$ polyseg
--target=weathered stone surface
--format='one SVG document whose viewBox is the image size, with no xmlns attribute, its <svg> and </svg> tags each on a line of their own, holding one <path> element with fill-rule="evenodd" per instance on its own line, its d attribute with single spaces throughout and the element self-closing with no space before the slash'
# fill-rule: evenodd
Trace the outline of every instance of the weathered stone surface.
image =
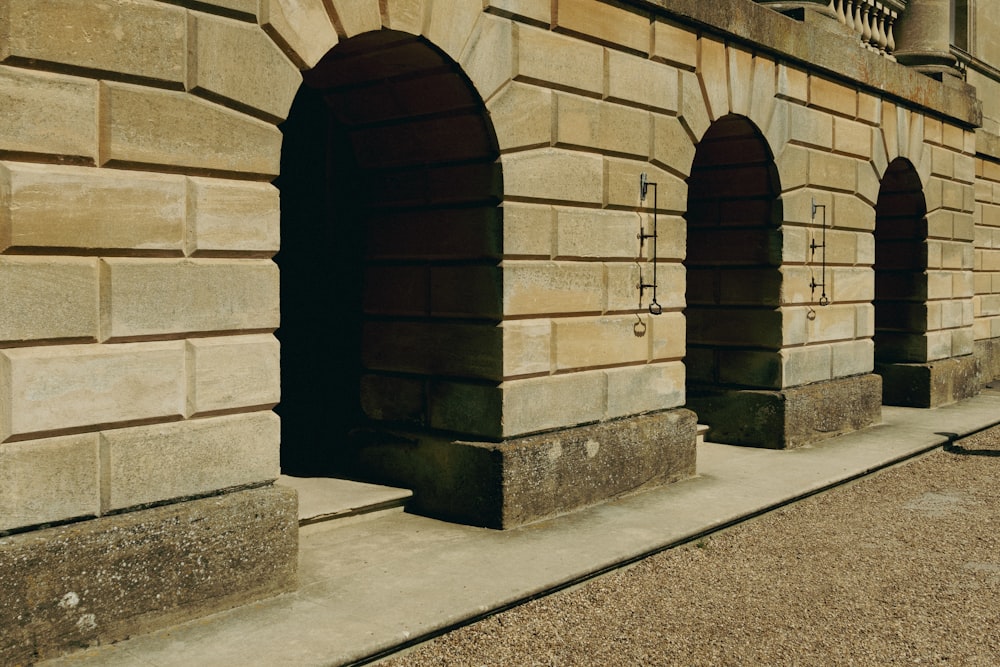
<svg viewBox="0 0 1000 667">
<path fill-rule="evenodd" d="M 173 419 L 183 415 L 186 389 L 184 351 L 182 341 L 111 345 L 72 345 L 30 348 L 13 348 L 0 351 L 0 440 L 16 435 L 146 419 Z"/>
<path fill-rule="evenodd" d="M 883 404 L 911 407 L 933 408 L 952 403 L 976 395 L 981 389 L 976 360 L 972 353 L 964 356 L 943 359 L 926 363 L 875 363 L 875 372 L 883 378 Z"/>
<path fill-rule="evenodd" d="M 47 154 L 70 157 L 89 162 L 96 162 L 98 151 L 97 114 L 98 110 L 98 82 L 86 79 L 0 66 L 0 96 L 4 101 L 4 112 L 0 116 L 0 150 L 23 154 Z"/>
<path fill-rule="evenodd" d="M 255 175 L 275 176 L 279 172 L 281 132 L 273 125 L 186 93 L 150 89 L 125 84 L 102 83 L 101 163 L 114 166 L 133 164 L 154 165 L 222 173 L 240 172 Z"/>
<path fill-rule="evenodd" d="M 96 516 L 100 509 L 97 434 L 83 434 L 74 436 L 0 444 L 0 531 L 87 516 Z"/>
<path fill-rule="evenodd" d="M 97 259 L 91 258 L 51 257 L 0 257 L 0 341 L 15 342 L 50 339 L 96 339 L 99 325 L 97 289 L 98 283 Z"/>
<path fill-rule="evenodd" d="M 0 212 L 0 218 L 5 229 L 0 231 L 0 252 L 8 247 L 20 250 L 29 248 L 128 249 L 152 251 L 180 251 L 184 240 L 185 189 L 183 177 L 114 170 L 7 162 L 0 165 L 0 190 L 6 191 L 6 204 Z"/>
<path fill-rule="evenodd" d="M 551 0 L 485 0 L 485 6 L 487 10 L 503 16 L 516 17 L 523 20 L 532 21 L 547 25 L 551 23 Z"/>
<path fill-rule="evenodd" d="M 640 489 L 676 481 L 695 474 L 695 416 L 688 410 L 678 409 L 493 443 L 451 441 L 421 438 L 415 443 L 371 443 L 360 454 L 365 467 L 389 474 L 394 482 L 414 489 L 413 507 L 421 513 L 470 524 L 505 529 L 537 521 Z"/>
<path fill-rule="evenodd" d="M 509 261 L 504 263 L 503 271 L 505 315 L 533 315 L 551 313 L 601 312 L 603 305 L 603 270 L 600 265 L 591 263 L 527 261 Z"/>
<path fill-rule="evenodd" d="M 502 162 L 505 194 L 546 201 L 578 202 L 596 204 L 601 203 L 603 191 L 604 165 L 600 155 L 548 148 L 503 155 Z"/>
<path fill-rule="evenodd" d="M 109 642 L 281 593 L 295 586 L 297 562 L 297 507 L 295 491 L 286 488 L 266 487 L 0 538 L 0 649 L 0 662 L 13 665 L 26 664 L 89 645 Z"/>
<path fill-rule="evenodd" d="M 187 83 L 190 90 L 231 101 L 258 111 L 262 115 L 272 120 L 284 119 L 302 79 L 297 68 L 263 30 L 257 26 L 233 20 L 201 14 L 193 14 L 192 23 L 194 50 L 189 68 L 190 75 Z M 255 64 L 252 68 L 245 67 L 248 60 Z"/>
<path fill-rule="evenodd" d="M 105 512 L 275 480 L 279 473 L 279 449 L 280 435 L 279 418 L 272 412 L 267 411 L 103 431 L 100 436 L 102 467 L 102 511 Z"/>
<path fill-rule="evenodd" d="M 243 252 L 271 256 L 278 250 L 280 243 L 280 203 L 278 190 L 269 184 L 191 177 L 188 181 L 187 250 L 190 255 L 199 256 L 216 252 Z"/>
<path fill-rule="evenodd" d="M 882 383 L 880 376 L 870 374 L 827 381 L 776 391 L 752 390 L 721 390 L 689 391 L 686 405 L 697 413 L 699 422 L 710 425 L 705 439 L 716 442 L 780 449 L 797 447 L 867 427 L 881 421 Z"/>
<path fill-rule="evenodd" d="M 280 401 L 280 351 L 278 341 L 271 335 L 259 335 L 194 338 L 187 339 L 187 351 L 189 363 L 188 412 L 192 415 L 215 411 L 256 406 L 271 407 Z"/>
<path fill-rule="evenodd" d="M 344 37 L 350 37 L 359 33 L 374 30 L 378 30 L 382 27 L 379 6 L 379 0 L 328 0 L 332 3 L 334 22 L 339 34 Z"/>
<path fill-rule="evenodd" d="M 186 38 L 186 13 L 182 8 L 146 0 L 110 0 L 98 3 L 80 3 L 73 0 L 8 0 L 9 7 L 0 17 L 6 23 L 0 30 L 7 38 L 6 49 L 8 57 L 62 64 L 177 83 L 183 82 L 185 73 Z"/>
<path fill-rule="evenodd" d="M 657 20 L 653 24 L 653 41 L 652 58 L 656 60 L 694 70 L 697 64 L 698 51 L 697 44 L 697 33 L 673 24 Z"/>
<path fill-rule="evenodd" d="M 232 259 L 159 260 L 126 258 L 104 258 L 102 262 L 102 335 L 109 340 L 171 333 L 276 329 L 279 323 L 278 286 L 278 268 L 268 259 Z"/>
<path fill-rule="evenodd" d="M 502 420 L 499 437 L 514 437 L 546 430 L 562 428 L 605 419 L 606 403 L 606 378 L 602 371 L 590 370 L 551 376 L 509 381 L 502 383 Z"/>
</svg>

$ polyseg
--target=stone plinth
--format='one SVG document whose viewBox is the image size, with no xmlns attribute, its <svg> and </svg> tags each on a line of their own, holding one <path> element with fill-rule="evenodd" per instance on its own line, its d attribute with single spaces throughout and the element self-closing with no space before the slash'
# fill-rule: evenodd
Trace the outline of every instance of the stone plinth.
<svg viewBox="0 0 1000 667">
<path fill-rule="evenodd" d="M 965 356 L 923 363 L 877 363 L 874 371 L 883 377 L 883 402 L 887 405 L 926 408 L 937 407 L 975 396 L 981 388 L 975 355 Z"/>
<path fill-rule="evenodd" d="M 679 409 L 510 439 L 499 443 L 466 442 L 421 436 L 411 438 L 382 436 L 363 446 L 359 454 L 361 467 L 381 480 L 415 490 L 410 508 L 422 513 L 468 524 L 505 529 L 537 521 L 641 489 L 680 480 L 695 474 L 696 418 L 691 411 Z"/>
<path fill-rule="evenodd" d="M 268 597 L 293 588 L 296 582 L 298 530 L 295 491 L 271 486 L 117 515 L 0 538 L 0 664 L 21 665 L 93 644 L 113 642 L 136 634 Z"/>
<path fill-rule="evenodd" d="M 720 390 L 688 391 L 688 407 L 696 411 L 700 422 L 709 425 L 706 441 L 780 449 L 797 447 L 867 427 L 881 421 L 881 379 L 877 375 L 867 374 L 779 390 Z"/>
</svg>

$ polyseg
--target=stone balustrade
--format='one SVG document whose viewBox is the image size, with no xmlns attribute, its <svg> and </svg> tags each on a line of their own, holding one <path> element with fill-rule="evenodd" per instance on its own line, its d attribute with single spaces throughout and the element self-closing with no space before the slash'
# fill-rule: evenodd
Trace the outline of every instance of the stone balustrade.
<svg viewBox="0 0 1000 667">
<path fill-rule="evenodd" d="M 840 22 L 855 31 L 859 36 L 864 47 L 882 54 L 895 61 L 894 53 L 896 45 L 892 27 L 905 10 L 906 3 L 900 0 L 877 1 L 873 0 L 830 0 L 828 8 L 834 12 Z"/>
</svg>

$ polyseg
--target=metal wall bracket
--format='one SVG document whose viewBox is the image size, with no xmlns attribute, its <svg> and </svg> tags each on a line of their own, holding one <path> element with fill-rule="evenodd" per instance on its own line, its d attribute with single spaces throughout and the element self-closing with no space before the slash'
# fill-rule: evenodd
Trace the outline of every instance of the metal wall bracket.
<svg viewBox="0 0 1000 667">
<path fill-rule="evenodd" d="M 657 196 L 657 183 L 649 181 L 645 172 L 640 174 L 640 202 L 645 202 L 649 188 L 653 189 L 653 222 L 652 233 L 647 233 L 640 216 L 640 231 L 637 237 L 640 241 L 639 260 L 642 261 L 644 245 L 647 239 L 653 239 L 652 276 L 652 282 L 646 283 L 643 278 L 642 268 L 640 263 L 640 280 L 637 286 L 639 293 L 639 308 L 642 308 L 643 300 L 646 290 L 651 290 L 652 298 L 647 310 L 653 315 L 658 315 L 662 313 L 662 308 L 657 299 L 657 245 L 655 241 L 658 235 Z"/>
<path fill-rule="evenodd" d="M 820 287 L 821 293 L 818 303 L 822 308 L 831 304 L 826 292 L 826 249 L 827 245 L 826 234 L 827 229 L 826 210 L 826 205 L 817 203 L 814 197 L 811 203 L 811 220 L 815 223 L 818 209 L 822 209 L 822 243 L 817 243 L 814 232 L 809 246 L 810 250 L 810 260 L 809 258 L 811 298 L 815 301 L 815 291 Z M 821 280 L 817 283 L 814 271 L 816 250 L 821 248 Z M 816 313 L 810 306 L 808 315 L 810 319 L 815 319 Z"/>
</svg>

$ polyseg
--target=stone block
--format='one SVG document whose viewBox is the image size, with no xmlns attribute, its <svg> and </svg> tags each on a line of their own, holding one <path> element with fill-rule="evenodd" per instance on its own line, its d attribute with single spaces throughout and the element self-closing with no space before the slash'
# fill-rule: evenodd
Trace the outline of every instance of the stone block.
<svg viewBox="0 0 1000 667">
<path fill-rule="evenodd" d="M 259 23 L 288 57 L 301 69 L 309 69 L 316 65 L 322 57 L 338 43 L 338 36 L 324 5 L 318 2 L 302 2 L 298 0 L 260 0 Z M 255 12 L 257 2 L 253 2 L 247 7 L 253 7 Z"/>
<path fill-rule="evenodd" d="M 635 316 L 606 316 L 597 318 L 567 318 L 554 321 L 552 326 L 555 363 L 556 371 L 562 371 L 627 364 L 647 361 L 649 356 L 649 343 L 647 338 L 638 336 L 634 330 Z"/>
<path fill-rule="evenodd" d="M 635 258 L 639 252 L 639 243 L 637 237 L 640 227 L 640 221 L 634 212 L 593 209 L 556 207 L 556 256 L 561 259 L 570 258 Z"/>
<path fill-rule="evenodd" d="M 786 388 L 799 386 L 832 379 L 831 349 L 829 345 L 809 345 L 803 347 L 786 349 L 781 351 L 782 361 L 782 386 Z"/>
<path fill-rule="evenodd" d="M 621 154 L 644 158 L 649 154 L 651 115 L 646 111 L 572 95 L 558 94 L 556 99 L 555 137 L 557 145 L 597 150 L 606 154 Z"/>
<path fill-rule="evenodd" d="M 517 376 L 550 373 L 552 364 L 552 321 L 545 319 L 523 320 L 507 321 L 502 323 L 503 339 L 503 374 L 505 379 Z"/>
<path fill-rule="evenodd" d="M 665 312 L 658 316 L 652 316 L 646 320 L 649 330 L 647 334 L 650 339 L 650 359 L 656 361 L 681 360 L 686 352 L 686 334 L 684 313 L 678 312 Z"/>
<path fill-rule="evenodd" d="M 879 173 L 873 164 L 869 161 L 856 161 L 857 171 L 857 183 L 856 190 L 857 196 L 873 208 L 877 203 L 881 185 L 881 179 Z"/>
<path fill-rule="evenodd" d="M 881 98 L 864 92 L 858 92 L 858 110 L 857 119 L 868 124 L 877 126 L 881 121 L 883 103 Z"/>
<path fill-rule="evenodd" d="M 279 475 L 280 419 L 272 412 L 268 411 L 102 431 L 100 438 L 102 469 L 102 511 L 107 512 L 173 499 L 206 494 L 225 489 L 272 481 Z"/>
<path fill-rule="evenodd" d="M 0 351 L 0 441 L 12 436 L 142 420 L 175 419 L 184 414 L 186 386 L 184 344 L 180 341 L 110 345 L 72 345 L 30 348 L 13 348 Z"/>
<path fill-rule="evenodd" d="M 612 419 L 673 408 L 683 407 L 685 398 L 685 368 L 682 362 L 669 362 L 665 363 L 607 370 L 607 419 Z"/>
<path fill-rule="evenodd" d="M 695 416 L 687 410 L 673 410 L 508 440 L 498 443 L 453 441 L 422 437 L 405 445 L 387 441 L 367 447 L 363 453 L 367 467 L 381 476 L 390 475 L 396 484 L 415 489 L 411 506 L 415 511 L 449 520 L 496 528 L 514 528 L 634 491 L 694 475 Z"/>
<path fill-rule="evenodd" d="M 777 87 L 777 95 L 781 98 L 790 101 L 805 104 L 809 103 L 809 75 L 804 71 L 789 66 L 784 64 L 778 64 Z"/>
<path fill-rule="evenodd" d="M 4 101 L 4 112 L 0 117 L 0 150 L 10 154 L 46 154 L 60 156 L 88 163 L 96 162 L 98 154 L 98 81 L 4 66 L 0 66 L 0 96 Z"/>
<path fill-rule="evenodd" d="M 874 207 L 859 196 L 852 194 L 835 194 L 832 198 L 833 207 L 832 218 L 830 218 L 830 209 L 828 209 L 828 223 L 835 221 L 836 226 L 845 229 L 850 229 L 862 232 L 873 232 L 875 228 L 876 218 Z M 816 197 L 818 203 L 824 203 L 822 194 Z"/>
<path fill-rule="evenodd" d="M 602 47 L 572 37 L 518 24 L 514 26 L 517 44 L 515 72 L 520 79 L 548 84 L 557 88 L 570 90 L 597 97 L 602 96 L 604 89 L 604 52 Z"/>
<path fill-rule="evenodd" d="M 753 54 L 747 51 L 730 46 L 727 49 L 728 74 L 730 89 L 730 109 L 732 113 L 744 116 L 748 116 L 750 112 L 754 78 Z"/>
<path fill-rule="evenodd" d="M 606 397 L 606 377 L 602 371 L 586 371 L 546 377 L 506 381 L 501 388 L 502 393 L 503 437 L 513 437 L 530 433 L 599 421 L 605 413 Z"/>
<path fill-rule="evenodd" d="M 688 405 L 697 412 L 699 422 L 710 425 L 706 439 L 716 442 L 780 449 L 798 447 L 861 429 L 881 421 L 881 379 L 876 375 L 860 375 L 775 391 L 749 390 L 724 390 L 688 395 Z"/>
<path fill-rule="evenodd" d="M 467 437 L 480 437 L 494 439 L 502 438 L 503 420 L 501 390 L 497 385 L 445 380 L 434 380 L 430 385 L 428 398 L 429 410 L 428 423 L 431 428 L 463 434 Z"/>
<path fill-rule="evenodd" d="M 875 279 L 873 270 L 866 267 L 832 267 L 828 272 L 828 280 L 832 278 L 832 286 L 829 291 L 831 300 L 836 303 L 859 302 L 870 302 L 875 298 L 874 285 Z"/>
<path fill-rule="evenodd" d="M 146 336 L 198 332 L 276 329 L 279 323 L 278 288 L 278 269 L 272 261 L 261 259 L 214 259 L 160 260 L 124 258 L 106 258 L 102 260 L 102 334 L 107 341 Z"/>
<path fill-rule="evenodd" d="M 552 206 L 504 202 L 503 207 L 503 247 L 505 256 L 538 256 L 549 258 L 554 254 L 553 241 L 554 210 Z"/>
<path fill-rule="evenodd" d="M 717 355 L 718 367 L 716 371 L 716 376 L 707 380 L 737 386 L 764 388 L 780 388 L 781 378 L 781 360 L 778 354 L 773 351 L 729 349 L 719 349 Z"/>
<path fill-rule="evenodd" d="M 601 156 L 551 148 L 546 148 L 503 155 L 502 162 L 505 195 L 545 201 L 568 202 L 598 204 L 602 203 L 604 180 L 604 164 Z M 638 192 L 638 184 L 632 188 Z"/>
<path fill-rule="evenodd" d="M 362 365 L 366 369 L 428 375 L 442 375 L 500 381 L 502 377 L 502 331 L 493 323 L 478 323 L 419 321 L 370 321 L 365 324 L 363 331 Z"/>
<path fill-rule="evenodd" d="M 430 268 L 429 284 L 430 288 L 430 313 L 437 317 L 485 318 L 499 320 L 502 312 L 502 283 L 501 270 L 495 264 L 481 265 L 435 266 Z"/>
<path fill-rule="evenodd" d="M 756 54 L 753 61 L 753 77 L 751 91 L 750 107 L 747 115 L 759 126 L 772 116 L 777 90 L 777 81 L 776 66 L 773 61 L 761 55 Z"/>
<path fill-rule="evenodd" d="M 26 664 L 88 645 L 106 644 L 290 590 L 296 585 L 297 547 L 297 507 L 295 491 L 286 488 L 265 487 L 0 538 L 0 571 L 4 576 L 0 594 L 0 663 Z"/>
<path fill-rule="evenodd" d="M 651 162 L 662 168 L 684 175 L 689 175 L 696 151 L 696 147 L 687 129 L 678 117 L 655 114 L 652 117 L 652 129 L 653 133 L 651 157 Z"/>
<path fill-rule="evenodd" d="M 92 258 L 0 256 L 0 342 L 22 342 L 32 340 L 74 339 L 96 340 L 99 326 L 97 259 Z"/>
<path fill-rule="evenodd" d="M 234 102 L 235 106 L 255 110 L 256 114 L 271 120 L 284 120 L 302 80 L 298 68 L 259 26 L 204 14 L 192 13 L 193 48 L 189 65 L 188 89 L 213 98 Z M 253 73 L 248 73 L 245 66 L 248 61 L 254 62 Z"/>
<path fill-rule="evenodd" d="M 187 339 L 188 379 L 187 405 L 189 416 L 218 411 L 252 407 L 271 408 L 280 401 L 280 351 L 278 342 L 272 335 L 248 335 Z"/>
<path fill-rule="evenodd" d="M 608 71 L 606 97 L 610 101 L 636 105 L 659 112 L 675 113 L 679 110 L 680 96 L 680 83 L 679 72 L 673 67 L 632 55 L 609 49 L 606 54 Z"/>
<path fill-rule="evenodd" d="M 790 140 L 804 145 L 828 150 L 833 148 L 833 117 L 825 112 L 796 105 L 787 105 L 789 136 Z"/>
<path fill-rule="evenodd" d="M 0 212 L 0 219 L 5 221 L 6 233 L 0 230 L 0 249 L 70 248 L 83 250 L 114 249 L 178 252 L 184 244 L 185 190 L 183 177 L 123 171 L 8 162 L 0 164 L 0 188 L 6 191 L 7 209 Z"/>
<path fill-rule="evenodd" d="M 237 252 L 270 257 L 278 251 L 280 243 L 280 203 L 278 190 L 270 184 L 192 177 L 188 179 L 187 253 L 196 256 L 221 252 Z"/>
<path fill-rule="evenodd" d="M 726 47 L 724 43 L 703 35 L 699 40 L 699 56 L 698 73 L 710 118 L 714 121 L 729 113 L 730 109 L 729 90 L 729 79 L 727 65 Z"/>
<path fill-rule="evenodd" d="M 657 258 L 661 260 L 682 260 L 686 257 L 687 239 L 687 224 L 685 219 L 679 215 L 661 215 L 657 219 L 657 235 L 656 244 Z M 649 230 L 652 216 L 648 213 L 644 213 L 644 226 Z M 652 248 L 647 242 L 647 259 L 651 258 Z"/>
<path fill-rule="evenodd" d="M 654 207 L 653 189 L 648 190 L 645 201 L 640 200 L 640 176 L 645 172 L 649 183 L 656 183 L 657 192 L 657 204 L 661 212 L 669 211 L 679 214 L 686 210 L 688 188 L 686 181 L 675 174 L 653 167 L 649 163 L 636 160 L 613 158 L 605 158 L 604 163 L 605 169 L 604 202 L 607 207 L 634 210 L 638 205 L 649 211 Z M 647 214 L 647 230 L 651 227 Z"/>
<path fill-rule="evenodd" d="M 503 266 L 504 296 L 504 316 L 570 313 L 601 312 L 604 300 L 604 272 L 600 264 L 571 262 L 505 261 Z"/>
<path fill-rule="evenodd" d="M 333 20 L 338 33 L 342 37 L 350 37 L 365 32 L 382 29 L 382 18 L 380 12 L 379 0 L 326 0 L 327 6 L 333 9 Z"/>
<path fill-rule="evenodd" d="M 107 82 L 102 84 L 101 149 L 101 164 L 117 167 L 131 165 L 155 165 L 224 174 L 238 173 L 273 177 L 279 173 L 281 132 L 273 125 L 185 93 L 149 89 L 131 85 Z"/>
<path fill-rule="evenodd" d="M 8 0 L 4 24 L 0 30 L 6 37 L 5 49 L 9 57 L 30 61 L 39 61 L 178 84 L 184 81 L 187 31 L 186 12 L 182 8 L 146 0 L 111 0 L 99 3 L 80 3 L 73 0 Z"/>
<path fill-rule="evenodd" d="M 515 25 L 512 21 L 488 15 L 482 15 L 469 38 L 464 51 L 459 61 L 464 71 L 473 83 L 483 100 L 489 102 L 494 94 L 514 77 L 516 73 L 515 46 L 516 42 Z"/>
<path fill-rule="evenodd" d="M 697 33 L 683 27 L 659 20 L 653 20 L 653 38 L 652 59 L 693 71 L 697 67 L 698 39 Z"/>
<path fill-rule="evenodd" d="M 551 11 L 552 5 L 551 0 L 485 0 L 485 6 L 486 10 L 506 17 L 519 19 L 529 23 L 536 22 L 544 27 L 551 24 Z"/>
<path fill-rule="evenodd" d="M 872 142 L 874 130 L 869 125 L 837 117 L 834 120 L 834 150 L 861 158 L 868 159 L 872 158 Z"/>
<path fill-rule="evenodd" d="M 977 378 L 975 357 L 970 354 L 963 357 L 941 360 L 928 363 L 876 363 L 875 372 L 881 375 L 883 383 L 883 401 L 885 405 L 924 408 L 935 408 L 974 396 L 979 392 L 979 384 Z"/>
<path fill-rule="evenodd" d="M 427 423 L 427 395 L 425 379 L 373 374 L 365 374 L 361 377 L 359 393 L 360 404 L 365 416 L 374 420 L 423 425 Z"/>
<path fill-rule="evenodd" d="M 380 4 L 382 15 L 383 28 L 396 31 L 419 35 L 423 33 L 428 20 L 428 12 L 431 4 L 425 0 L 383 0 Z M 466 32 L 462 37 L 468 37 Z"/>
<path fill-rule="evenodd" d="M 648 54 L 650 50 L 650 18 L 648 14 L 633 10 L 627 6 L 592 2 L 588 0 L 557 0 L 553 5 L 552 25 L 554 30 L 568 33 L 599 42 L 613 48 L 622 49 Z"/>
<path fill-rule="evenodd" d="M 501 151 L 541 147 L 551 145 L 553 132 L 553 95 L 551 90 L 537 86 L 519 83 L 510 83 L 494 96 L 487 105 Z"/>
<path fill-rule="evenodd" d="M 857 92 L 846 86 L 812 74 L 809 78 L 809 102 L 811 106 L 833 112 L 854 119 L 857 115 Z"/>
<path fill-rule="evenodd" d="M 679 118 L 694 139 L 699 142 L 710 126 L 711 118 L 704 93 L 701 88 L 701 84 L 697 75 L 692 72 L 682 71 L 681 76 L 681 106 Z"/>
<path fill-rule="evenodd" d="M 638 286 L 640 282 L 640 276 L 651 275 L 652 266 L 648 264 L 639 264 L 635 262 L 609 262 L 604 264 L 605 270 L 605 281 L 607 288 L 607 297 L 604 309 L 605 313 L 635 312 L 637 308 L 642 312 L 649 305 L 650 299 L 649 291 L 645 293 L 640 305 Z M 660 296 L 661 302 L 666 292 Z M 683 301 L 683 291 L 680 296 Z"/>
<path fill-rule="evenodd" d="M 88 516 L 96 516 L 100 509 L 97 436 L 93 434 L 79 435 L 3 444 L 0 448 L 0 531 L 4 531 Z"/>
<path fill-rule="evenodd" d="M 428 21 L 424 34 L 432 43 L 458 61 L 483 9 L 483 2 L 468 2 L 468 0 L 435 0 L 430 5 Z"/>
<path fill-rule="evenodd" d="M 844 305 L 833 303 L 826 307 L 818 308 L 814 319 L 808 320 L 807 331 L 807 341 L 811 344 L 850 339 L 854 337 L 856 329 L 855 314 L 855 306 L 850 304 Z"/>
<path fill-rule="evenodd" d="M 930 148 L 932 156 L 932 174 L 938 176 L 951 179 L 954 175 L 954 153 L 947 149 L 940 147 L 934 146 Z"/>
<path fill-rule="evenodd" d="M 814 150 L 809 152 L 809 184 L 814 187 L 833 189 L 853 193 L 856 188 L 856 160 L 850 157 Z"/>
</svg>

